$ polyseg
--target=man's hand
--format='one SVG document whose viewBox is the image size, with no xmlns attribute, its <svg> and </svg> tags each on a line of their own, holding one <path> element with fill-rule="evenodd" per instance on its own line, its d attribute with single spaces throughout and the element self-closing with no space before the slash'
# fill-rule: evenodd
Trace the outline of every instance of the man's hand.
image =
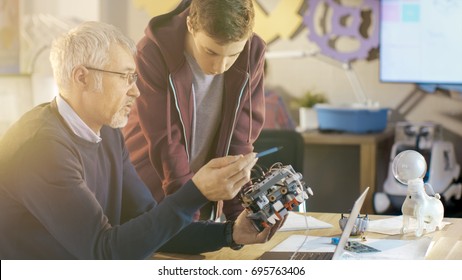
<svg viewBox="0 0 462 280">
<path fill-rule="evenodd" d="M 235 222 L 233 230 L 233 239 L 236 244 L 240 244 L 244 245 L 247 244 L 264 243 L 271 239 L 278 229 L 281 227 L 288 215 L 286 215 L 283 219 L 276 222 L 272 227 L 266 228 L 261 232 L 257 231 L 251 222 L 247 217 L 248 213 L 245 209 L 239 216 Z"/>
<path fill-rule="evenodd" d="M 230 156 L 213 159 L 204 166 L 193 176 L 192 180 L 197 187 L 205 197 L 211 201 L 226 200 L 234 198 L 242 187 L 250 180 L 250 173 L 257 160 L 254 153 L 251 153 L 244 156 L 240 155 L 236 156 Z"/>
</svg>

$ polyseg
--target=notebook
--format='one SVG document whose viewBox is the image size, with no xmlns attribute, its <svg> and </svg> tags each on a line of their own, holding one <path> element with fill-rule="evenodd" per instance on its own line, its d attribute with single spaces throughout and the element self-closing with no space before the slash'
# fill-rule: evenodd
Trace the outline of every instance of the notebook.
<svg viewBox="0 0 462 280">
<path fill-rule="evenodd" d="M 359 214 L 369 189 L 368 186 L 365 191 L 361 194 L 354 204 L 344 229 L 342 233 L 339 241 L 334 252 L 273 252 L 269 251 L 264 253 L 259 259 L 264 260 L 285 260 L 289 259 L 302 260 L 336 260 L 341 258 L 345 251 L 345 246 L 347 243 L 350 236 L 355 223 L 356 219 Z"/>
</svg>

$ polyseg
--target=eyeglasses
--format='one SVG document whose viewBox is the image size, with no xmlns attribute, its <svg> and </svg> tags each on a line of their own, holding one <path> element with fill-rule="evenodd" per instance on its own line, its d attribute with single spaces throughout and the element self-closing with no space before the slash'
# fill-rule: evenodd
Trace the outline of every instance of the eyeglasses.
<svg viewBox="0 0 462 280">
<path fill-rule="evenodd" d="M 127 85 L 130 86 L 137 82 L 138 76 L 138 74 L 136 73 L 126 73 L 111 71 L 100 69 L 89 67 L 84 66 L 87 68 L 87 69 L 97 71 L 114 74 L 118 74 L 119 75 L 123 78 L 127 80 Z"/>
</svg>

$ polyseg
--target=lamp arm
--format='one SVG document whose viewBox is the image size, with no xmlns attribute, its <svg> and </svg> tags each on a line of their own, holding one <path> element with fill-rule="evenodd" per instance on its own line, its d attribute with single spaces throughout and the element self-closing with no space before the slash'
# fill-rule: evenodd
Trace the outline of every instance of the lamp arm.
<svg viewBox="0 0 462 280">
<path fill-rule="evenodd" d="M 344 71 L 347 78 L 352 88 L 358 103 L 370 106 L 377 105 L 372 103 L 365 93 L 362 86 L 356 73 L 353 69 L 350 62 L 341 62 L 322 55 L 317 51 L 292 50 L 290 51 L 271 51 L 266 53 L 265 56 L 268 59 L 277 59 L 298 58 L 311 57 L 335 67 L 340 68 Z"/>
</svg>

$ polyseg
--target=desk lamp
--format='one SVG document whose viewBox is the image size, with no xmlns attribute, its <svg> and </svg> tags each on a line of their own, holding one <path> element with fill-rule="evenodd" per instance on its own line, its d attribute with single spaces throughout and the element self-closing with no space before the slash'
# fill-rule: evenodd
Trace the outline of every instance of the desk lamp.
<svg viewBox="0 0 462 280">
<path fill-rule="evenodd" d="M 437 192 L 434 196 L 428 196 L 425 191 L 423 179 L 427 170 L 427 165 L 424 157 L 416 151 L 412 150 L 407 150 L 398 154 L 393 160 L 392 169 L 394 177 L 401 183 L 407 186 L 407 194 L 402 206 L 403 220 L 403 226 L 401 230 L 402 234 L 409 232 L 410 218 L 416 219 L 417 223 L 417 227 L 414 232 L 417 237 L 422 236 L 423 230 L 432 231 L 437 227 L 441 230 L 442 226 L 441 222 L 444 216 L 444 208 L 440 200 L 440 196 Z M 426 184 L 432 191 L 433 192 L 431 185 Z"/>
</svg>

